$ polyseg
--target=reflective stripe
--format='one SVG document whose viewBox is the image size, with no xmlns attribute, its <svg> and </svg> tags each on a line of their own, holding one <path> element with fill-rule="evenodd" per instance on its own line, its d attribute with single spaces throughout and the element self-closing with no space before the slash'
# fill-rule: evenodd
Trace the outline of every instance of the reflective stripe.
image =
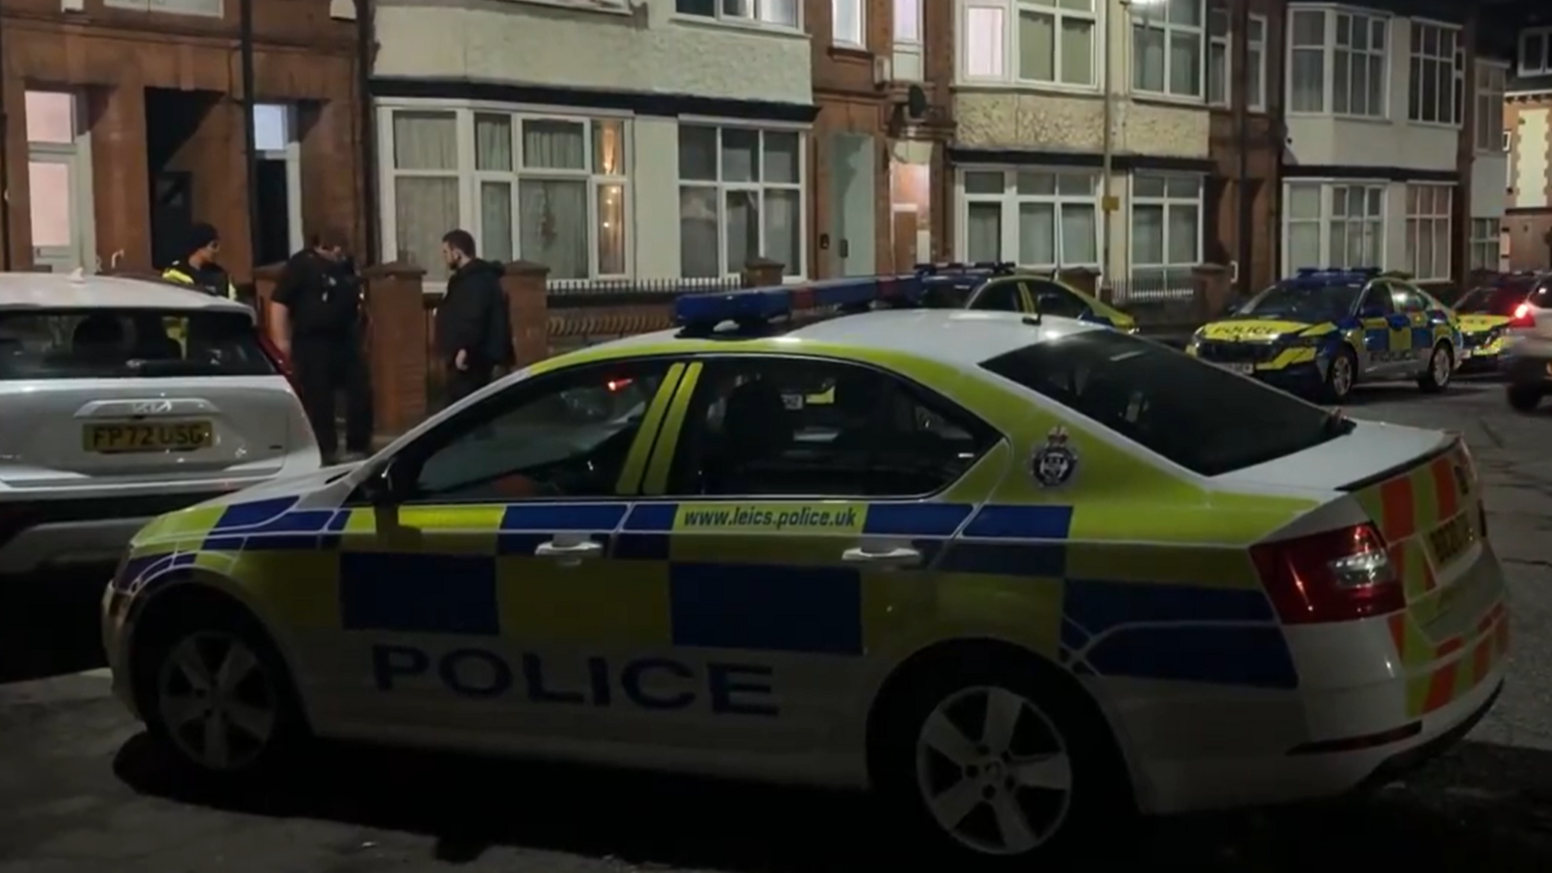
<svg viewBox="0 0 1552 873">
<path fill-rule="evenodd" d="M 659 495 L 665 492 L 673 458 L 689 403 L 693 396 L 703 365 L 699 362 L 691 362 L 680 382 L 676 393 L 668 410 L 666 419 L 654 447 L 654 451 L 641 488 L 642 493 L 649 495 Z"/>
<path fill-rule="evenodd" d="M 616 483 L 616 492 L 620 494 L 634 494 L 639 490 L 646 465 L 658 436 L 662 421 L 685 368 L 683 363 L 674 363 L 668 370 L 645 414 Z"/>
</svg>

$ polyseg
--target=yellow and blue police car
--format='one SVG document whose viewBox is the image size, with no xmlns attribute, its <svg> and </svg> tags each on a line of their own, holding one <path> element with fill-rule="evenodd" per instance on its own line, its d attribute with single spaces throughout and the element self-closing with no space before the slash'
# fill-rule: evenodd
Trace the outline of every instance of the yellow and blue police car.
<svg viewBox="0 0 1552 873">
<path fill-rule="evenodd" d="M 973 263 L 925 264 L 916 266 L 923 285 L 924 305 L 945 308 L 961 307 L 974 310 L 1006 311 L 1056 316 L 1104 325 L 1135 334 L 1139 329 L 1133 317 L 1064 281 L 1057 275 L 1021 270 L 1010 262 L 977 262 Z"/>
<path fill-rule="evenodd" d="M 1504 679 L 1509 630 L 1503 573 L 1485 534 L 1479 477 L 1462 441 L 1442 432 L 1357 422 L 1135 336 L 1062 317 L 892 307 L 921 298 L 918 275 L 685 297 L 676 305 L 681 329 L 608 343 L 545 361 L 512 375 L 429 420 L 365 463 L 282 481 L 164 516 L 140 531 L 105 595 L 103 626 L 116 692 L 182 766 L 216 779 L 266 771 L 309 736 L 513 754 L 877 791 L 908 834 L 925 834 L 964 861 L 1021 861 L 1107 846 L 1124 817 L 1325 797 L 1384 780 L 1452 743 L 1492 706 Z M 850 313 L 794 326 L 792 312 L 830 306 Z M 810 406 L 807 396 L 833 389 L 833 402 Z"/>
<path fill-rule="evenodd" d="M 1410 379 L 1426 392 L 1443 391 L 1464 359 L 1460 320 L 1452 310 L 1402 277 L 1373 269 L 1306 269 L 1269 287 L 1221 319 L 1199 328 L 1188 346 L 1187 353 L 1230 370 L 1333 403 L 1344 402 L 1358 382 Z"/>
</svg>

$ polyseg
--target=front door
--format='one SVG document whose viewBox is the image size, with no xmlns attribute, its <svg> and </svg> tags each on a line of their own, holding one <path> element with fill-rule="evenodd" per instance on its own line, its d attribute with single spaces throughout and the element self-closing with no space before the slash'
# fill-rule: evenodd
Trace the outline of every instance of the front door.
<svg viewBox="0 0 1552 873">
<path fill-rule="evenodd" d="M 69 272 L 83 266 L 83 220 L 90 221 L 92 216 L 82 214 L 77 157 L 73 154 L 34 151 L 28 163 L 30 215 L 34 265 L 52 272 Z"/>
<path fill-rule="evenodd" d="M 831 141 L 833 241 L 831 248 L 831 274 L 838 276 L 872 275 L 876 272 L 875 261 L 876 172 L 875 141 L 872 136 L 845 133 L 832 135 Z"/>
<path fill-rule="evenodd" d="M 457 414 L 392 458 L 394 477 L 411 484 L 398 506 L 354 506 L 339 545 L 340 664 L 331 705 L 343 716 L 367 719 L 352 732 L 372 734 L 380 724 L 399 732 L 458 735 L 465 742 L 504 748 L 519 740 L 581 736 L 589 732 L 591 715 L 615 703 L 627 655 L 668 641 L 666 580 L 653 585 L 652 566 L 622 561 L 612 551 L 682 366 L 656 360 L 576 367 L 522 381 Z"/>
</svg>

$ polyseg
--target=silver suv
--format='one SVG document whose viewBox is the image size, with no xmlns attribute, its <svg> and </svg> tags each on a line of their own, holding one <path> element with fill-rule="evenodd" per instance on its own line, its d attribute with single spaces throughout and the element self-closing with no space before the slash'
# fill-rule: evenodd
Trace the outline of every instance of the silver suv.
<svg viewBox="0 0 1552 873">
<path fill-rule="evenodd" d="M 1533 411 L 1545 395 L 1552 391 L 1552 273 L 1542 273 L 1531 277 L 1524 300 L 1515 307 L 1507 324 L 1508 342 L 1500 361 L 1500 368 L 1508 378 L 1507 396 L 1511 407 L 1522 412 Z"/>
<path fill-rule="evenodd" d="M 0 579 L 117 560 L 131 536 L 152 517 L 278 477 L 318 469 L 321 456 L 294 389 L 260 338 L 248 306 L 168 283 L 118 277 L 0 273 Z"/>
</svg>

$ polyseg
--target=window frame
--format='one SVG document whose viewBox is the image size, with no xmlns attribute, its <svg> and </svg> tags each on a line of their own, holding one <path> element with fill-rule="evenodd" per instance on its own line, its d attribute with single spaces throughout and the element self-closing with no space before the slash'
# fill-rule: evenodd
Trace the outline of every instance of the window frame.
<svg viewBox="0 0 1552 873">
<path fill-rule="evenodd" d="M 686 180 L 679 177 L 679 150 L 675 151 L 676 194 L 682 195 L 684 188 L 717 188 L 718 263 L 722 273 L 714 277 L 694 277 L 685 275 L 682 261 L 680 267 L 680 279 L 733 277 L 742 274 L 744 264 L 733 269 L 727 262 L 726 194 L 730 191 L 759 191 L 760 240 L 762 253 L 766 244 L 765 203 L 766 191 L 772 189 L 798 192 L 796 235 L 799 255 L 798 264 L 784 264 L 784 282 L 803 281 L 808 275 L 808 263 L 811 253 L 807 236 L 810 219 L 808 194 L 810 130 L 807 126 L 682 116 L 678 120 L 676 135 L 686 127 L 716 128 L 717 132 L 717 180 Z M 758 159 L 760 180 L 751 182 L 727 182 L 723 180 L 723 132 L 730 129 L 752 131 L 759 134 Z M 796 155 L 798 171 L 797 183 L 765 181 L 766 133 L 795 134 L 797 138 Z M 677 216 L 682 240 L 683 214 Z"/>
<path fill-rule="evenodd" d="M 1453 224 L 1454 207 L 1458 193 L 1455 185 L 1429 183 L 1407 182 L 1406 187 L 1405 228 L 1405 247 L 1406 267 L 1412 276 L 1414 282 L 1443 281 L 1451 278 L 1454 265 L 1453 258 L 1454 229 Z M 1417 259 L 1421 251 L 1422 233 L 1437 231 L 1440 220 L 1444 223 L 1443 269 L 1427 274 L 1418 267 Z M 1414 191 L 1430 189 L 1436 194 L 1440 189 L 1448 192 L 1447 204 L 1442 211 L 1436 207 L 1427 213 L 1417 212 L 1413 209 Z M 1439 249 L 1435 246 L 1432 266 L 1438 268 Z"/>
<path fill-rule="evenodd" d="M 979 85 L 1001 85 L 1020 88 L 1097 93 L 1100 89 L 1104 74 L 1101 42 L 1106 20 L 1106 0 L 1092 0 L 1089 11 L 1066 8 L 1054 0 L 956 0 L 955 37 L 955 77 L 958 82 Z M 1019 28 L 1021 17 L 1027 12 L 1052 18 L 1055 36 L 1052 58 L 1053 75 L 1051 79 L 1024 78 L 1019 67 Z M 999 69 L 994 72 L 973 72 L 970 63 L 970 14 L 972 10 L 997 11 L 1000 15 L 1000 33 L 989 41 L 998 47 Z M 1068 20 L 1088 23 L 1090 36 L 1088 82 L 1070 82 L 1063 79 L 1063 50 L 1060 36 L 1063 23 Z"/>
<path fill-rule="evenodd" d="M 1474 146 L 1477 153 L 1501 153 L 1507 151 L 1505 120 L 1505 108 L 1507 85 L 1510 68 L 1509 63 L 1485 58 L 1477 58 L 1475 66 L 1475 117 Z"/>
<path fill-rule="evenodd" d="M 1496 272 L 1499 271 L 1502 257 L 1502 217 L 1471 217 L 1470 222 L 1470 230 L 1468 242 L 1468 270 L 1482 269 Z M 1492 258 L 1484 260 L 1486 264 L 1479 266 L 1478 255 L 1490 249 Z M 1490 235 L 1477 233 L 1484 227 L 1490 228 Z"/>
<path fill-rule="evenodd" d="M 1392 74 L 1389 57 L 1394 49 L 1392 34 L 1395 16 L 1380 10 L 1340 5 L 1296 3 L 1288 6 L 1288 29 L 1285 44 L 1287 114 L 1291 116 L 1323 116 L 1367 120 L 1385 120 L 1391 117 L 1391 96 Z M 1352 71 L 1355 54 L 1366 59 L 1378 56 L 1381 79 L 1379 90 L 1380 105 L 1377 112 L 1352 112 L 1353 82 Z M 1321 109 L 1295 109 L 1295 58 L 1299 52 L 1317 52 L 1321 59 Z M 1319 46 L 1295 44 L 1293 23 L 1302 14 L 1321 14 L 1323 39 Z M 1372 40 L 1375 24 L 1379 25 L 1383 46 L 1377 50 L 1370 47 L 1359 49 L 1353 47 L 1352 32 L 1353 22 L 1364 20 Z M 1336 111 L 1338 52 L 1346 53 L 1347 73 L 1347 109 Z M 1347 45 L 1337 45 L 1338 22 L 1347 18 L 1349 36 Z"/>
<path fill-rule="evenodd" d="M 1517 40 L 1517 75 L 1521 77 L 1537 76 L 1552 73 L 1552 27 L 1535 27 L 1522 29 Z M 1542 64 L 1538 67 L 1532 67 L 1527 62 L 1530 54 L 1528 49 L 1533 39 L 1540 39 L 1542 47 Z"/>
<path fill-rule="evenodd" d="M 672 16 L 683 21 L 699 23 L 714 23 L 725 26 L 769 30 L 790 33 L 803 33 L 806 26 L 804 4 L 801 0 L 792 0 L 794 23 L 789 23 L 765 19 L 760 14 L 766 3 L 780 0 L 740 0 L 749 5 L 753 11 L 751 15 L 746 16 L 726 13 L 725 8 L 726 0 L 714 0 L 712 16 L 679 9 L 679 3 L 675 2 Z"/>
<path fill-rule="evenodd" d="M 1408 69 L 1409 73 L 1407 121 L 1411 124 L 1457 128 L 1464 122 L 1465 50 L 1463 40 L 1464 33 L 1460 26 L 1426 19 L 1413 18 L 1409 20 Z M 1442 117 L 1431 119 L 1421 117 L 1427 108 L 1422 102 L 1422 82 L 1430 69 L 1430 65 L 1444 65 L 1448 70 L 1441 70 L 1436 66 L 1432 70 L 1435 80 L 1447 71 L 1449 87 L 1436 92 L 1433 109 L 1437 112 L 1441 110 L 1451 110 L 1448 118 Z M 1427 53 L 1426 40 L 1431 31 L 1437 45 L 1442 45 L 1445 34 L 1450 34 L 1452 47 L 1446 58 L 1442 48 L 1436 48 L 1434 53 Z"/>
<path fill-rule="evenodd" d="M 831 44 L 836 47 L 859 50 L 868 50 L 868 0 L 831 0 Z M 842 3 L 849 4 L 854 8 L 857 20 L 857 40 L 841 38 L 836 24 L 839 19 L 838 8 Z"/>
<path fill-rule="evenodd" d="M 980 166 L 955 167 L 956 214 L 959 220 L 955 222 L 955 251 L 968 257 L 969 251 L 968 225 L 971 204 L 995 203 L 1001 205 L 999 261 L 1009 261 L 1025 270 L 1054 270 L 1085 267 L 1103 271 L 1101 243 L 1105 218 L 1102 208 L 1102 177 L 1099 172 L 1085 168 Z M 1055 211 L 1055 253 L 1057 264 L 1024 264 L 1020 258 L 1020 207 L 1027 203 L 1052 205 Z M 1065 206 L 1091 206 L 1094 212 L 1095 235 L 1093 244 L 1094 260 L 1087 262 L 1066 262 L 1064 256 L 1065 239 L 1062 230 L 1062 214 Z M 999 173 L 1003 175 L 1003 188 L 1000 194 L 969 193 L 965 184 L 968 174 Z M 1018 176 L 1024 173 L 1053 176 L 1056 194 L 1021 194 L 1018 190 Z M 1061 193 L 1062 177 L 1088 177 L 1092 182 L 1092 196 Z M 1015 257 L 1000 256 L 1011 250 Z"/>
<path fill-rule="evenodd" d="M 1385 264 L 1388 245 L 1387 234 L 1389 223 L 1388 204 L 1389 182 L 1381 179 L 1343 179 L 1293 178 L 1283 180 L 1280 223 L 1282 272 L 1287 275 L 1302 267 L 1349 266 L 1334 259 L 1331 243 L 1332 232 L 1339 221 L 1344 227 L 1353 221 L 1378 223 L 1374 235 L 1378 249 L 1370 263 L 1350 266 L 1371 266 Z M 1299 186 L 1320 188 L 1318 264 L 1292 264 L 1291 230 L 1294 223 L 1313 224 L 1316 219 L 1292 217 L 1286 205 L 1291 201 L 1291 189 Z M 1361 216 L 1335 216 L 1335 205 L 1338 191 L 1346 192 L 1354 187 L 1364 189 L 1365 214 Z M 1379 213 L 1371 216 L 1367 210 L 1371 194 L 1379 192 Z"/>
<path fill-rule="evenodd" d="M 1211 4 L 1207 10 L 1208 20 L 1207 32 L 1208 46 L 1206 61 L 1206 99 L 1209 106 L 1220 108 L 1229 108 L 1233 106 L 1234 84 L 1234 31 L 1230 8 L 1220 4 Z M 1213 69 L 1217 65 L 1214 58 L 1214 50 L 1222 50 L 1221 64 L 1222 68 L 1223 94 L 1216 100 L 1212 92 Z M 1221 18 L 1221 32 L 1213 33 L 1217 23 L 1214 18 Z"/>
<path fill-rule="evenodd" d="M 1130 85 L 1131 93 L 1145 95 L 1149 98 L 1197 103 L 1206 103 L 1208 88 L 1207 84 L 1210 53 L 1208 32 L 1209 24 L 1207 0 L 1196 0 L 1199 24 L 1195 26 L 1169 21 L 1169 13 L 1174 0 L 1164 0 L 1158 17 L 1145 19 L 1134 16 L 1127 31 L 1127 43 L 1130 50 L 1128 58 L 1132 73 Z M 1198 79 L 1196 92 L 1188 94 L 1178 93 L 1171 90 L 1173 54 L 1171 45 L 1176 34 L 1194 35 L 1197 40 Z M 1145 30 L 1160 29 L 1164 36 L 1163 71 L 1163 90 L 1151 90 L 1139 84 L 1144 68 L 1137 57 L 1140 49 L 1137 37 L 1140 30 Z"/>
<path fill-rule="evenodd" d="M 1226 6 L 1215 5 L 1209 7 L 1208 31 L 1209 39 L 1206 74 L 1208 105 L 1220 109 L 1233 108 L 1236 73 L 1234 62 L 1237 47 L 1232 10 Z M 1247 63 L 1255 77 L 1254 85 L 1247 97 L 1247 111 L 1254 113 L 1265 113 L 1266 71 L 1266 40 L 1269 23 L 1267 16 L 1253 13 L 1249 16 L 1250 32 L 1246 38 Z M 1224 93 L 1221 100 L 1213 100 L 1211 87 L 1213 62 L 1212 52 L 1216 47 L 1223 50 Z M 1220 14 L 1225 18 L 1222 33 L 1213 34 L 1213 14 Z M 1254 34 L 1258 28 L 1260 33 L 1259 38 Z"/>
<path fill-rule="evenodd" d="M 983 443 L 975 457 L 966 463 L 962 473 L 936 490 L 912 495 L 832 494 L 680 494 L 665 487 L 664 493 L 643 495 L 648 499 L 716 503 L 748 498 L 775 502 L 817 500 L 915 501 L 939 496 L 964 480 L 1000 444 L 1008 441 L 1010 437 L 995 426 L 939 390 L 903 374 L 868 362 L 830 356 L 761 352 L 711 352 L 669 356 L 674 363 L 703 365 L 685 400 L 684 422 L 670 443 L 658 436 L 651 454 L 655 458 L 662 452 L 669 452 L 668 486 L 677 481 L 681 449 L 691 428 L 699 426 L 690 416 L 695 409 L 696 393 L 706 384 L 714 365 L 740 360 L 789 361 L 810 366 L 834 366 L 879 374 L 906 392 L 917 404 L 942 417 L 949 418 Z M 684 394 L 686 387 L 682 382 L 674 388 L 676 397 Z"/>
<path fill-rule="evenodd" d="M 458 191 L 458 226 L 468 229 L 479 243 L 484 237 L 479 205 L 482 181 L 506 181 L 512 185 L 512 249 L 515 260 L 525 257 L 521 247 L 521 180 L 587 179 L 589 276 L 565 281 L 582 282 L 615 281 L 635 275 L 636 262 L 634 224 L 635 207 L 634 172 L 636 158 L 632 114 L 605 110 L 565 111 L 555 108 L 486 101 L 461 101 L 402 99 L 377 105 L 378 141 L 384 144 L 378 159 L 381 225 L 379 234 L 383 252 L 398 255 L 396 182 L 400 177 L 455 179 Z M 399 169 L 395 163 L 395 119 L 402 113 L 426 115 L 450 115 L 454 119 L 456 167 L 452 169 Z M 559 121 L 584 124 L 584 149 L 588 163 L 586 171 L 540 168 L 524 169 L 521 148 L 522 122 L 526 120 Z M 624 273 L 600 273 L 600 216 L 597 203 L 599 185 L 621 185 Z M 480 115 L 508 115 L 512 121 L 512 171 L 477 170 L 476 117 Z M 606 174 L 593 172 L 593 140 L 597 122 L 619 122 L 623 174 Z M 428 278 L 425 283 L 432 291 L 446 285 L 446 278 Z M 434 272 L 441 264 L 419 265 Z"/>
<path fill-rule="evenodd" d="M 1200 174 L 1141 171 L 1130 174 L 1127 181 L 1128 189 L 1127 219 L 1129 229 L 1127 259 L 1130 275 L 1135 279 L 1139 272 L 1146 273 L 1158 272 L 1168 283 L 1176 271 L 1192 269 L 1202 264 L 1205 241 L 1206 177 Z M 1154 264 L 1140 262 L 1137 257 L 1136 208 L 1140 205 L 1150 207 L 1157 206 L 1163 208 L 1163 233 L 1162 238 L 1164 263 Z M 1171 263 L 1170 213 L 1173 206 L 1194 205 L 1197 214 L 1195 257 L 1191 264 Z M 1165 183 L 1165 194 L 1161 196 L 1141 195 L 1137 194 L 1137 182 L 1140 177 L 1162 179 Z M 1171 195 L 1168 190 L 1169 181 L 1189 178 L 1197 186 L 1194 199 Z"/>
</svg>

